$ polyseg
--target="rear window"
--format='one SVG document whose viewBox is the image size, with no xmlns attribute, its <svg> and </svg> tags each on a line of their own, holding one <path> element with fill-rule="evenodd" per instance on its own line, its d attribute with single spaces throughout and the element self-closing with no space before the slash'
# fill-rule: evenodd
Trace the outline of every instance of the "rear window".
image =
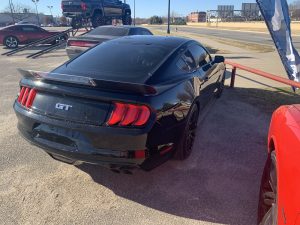
<svg viewBox="0 0 300 225">
<path fill-rule="evenodd" d="M 113 80 L 138 83 L 143 82 L 149 77 L 149 73 L 153 72 L 153 70 L 163 62 L 166 57 L 172 52 L 172 49 L 159 45 L 134 44 L 130 43 L 122 43 L 114 41 L 113 43 L 104 43 L 88 51 L 79 57 L 73 60 L 67 64 L 67 73 L 72 73 L 74 74 L 79 73 L 84 76 L 88 76 L 96 79 Z"/>
<path fill-rule="evenodd" d="M 113 27 L 99 27 L 93 30 L 88 33 L 90 35 L 97 35 L 114 36 L 127 36 L 128 34 L 128 29 Z"/>
</svg>

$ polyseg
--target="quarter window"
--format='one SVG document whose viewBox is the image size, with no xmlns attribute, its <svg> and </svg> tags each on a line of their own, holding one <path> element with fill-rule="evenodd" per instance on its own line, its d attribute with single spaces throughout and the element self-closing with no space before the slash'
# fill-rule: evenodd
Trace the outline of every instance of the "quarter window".
<svg viewBox="0 0 300 225">
<path fill-rule="evenodd" d="M 190 47 L 189 46 L 190 51 L 192 54 L 195 60 L 197 67 L 198 68 L 203 66 L 209 63 L 210 61 L 210 56 L 204 48 L 199 45 L 198 45 L 195 44 Z"/>
<path fill-rule="evenodd" d="M 177 61 L 177 63 L 176 64 L 179 69 L 186 72 L 189 72 L 190 70 L 189 66 L 187 64 L 182 57 Z"/>
<path fill-rule="evenodd" d="M 197 67 L 196 66 L 195 60 L 194 60 L 193 56 L 189 50 L 187 50 L 183 55 L 183 59 L 186 63 L 188 67 L 190 72 L 194 71 Z"/>
</svg>

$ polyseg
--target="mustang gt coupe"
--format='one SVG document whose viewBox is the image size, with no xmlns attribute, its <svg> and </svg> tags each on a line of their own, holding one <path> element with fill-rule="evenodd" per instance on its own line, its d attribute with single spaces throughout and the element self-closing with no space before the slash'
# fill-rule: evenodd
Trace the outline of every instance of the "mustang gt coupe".
<svg viewBox="0 0 300 225">
<path fill-rule="evenodd" d="M 300 159 L 300 105 L 292 105 L 290 106 L 283 106 L 276 110 L 273 115 L 270 127 L 268 139 L 268 156 L 262 178 L 259 200 L 258 217 L 258 224 L 263 225 L 300 225 Z"/>
<path fill-rule="evenodd" d="M 221 96 L 224 86 L 224 74 L 225 70 L 224 57 L 220 56 L 212 57 L 202 45 L 194 40 L 172 37 L 138 36 L 129 36 L 106 42 L 87 51 L 78 57 L 69 61 L 50 72 L 41 72 L 20 70 L 23 76 L 20 85 L 20 91 L 14 105 L 14 109 L 18 118 L 18 128 L 25 139 L 42 148 L 55 159 L 72 164 L 85 163 L 98 164 L 119 171 L 126 171 L 138 167 L 149 171 L 172 157 L 183 160 L 189 157 L 192 151 L 195 138 L 199 114 L 212 98 Z"/>
</svg>

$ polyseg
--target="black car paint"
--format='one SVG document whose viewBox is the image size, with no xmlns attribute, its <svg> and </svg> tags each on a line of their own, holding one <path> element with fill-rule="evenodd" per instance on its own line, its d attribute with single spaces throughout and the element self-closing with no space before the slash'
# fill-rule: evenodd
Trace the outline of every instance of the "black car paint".
<svg viewBox="0 0 300 225">
<path fill-rule="evenodd" d="M 74 17 L 81 16 L 84 18 L 88 18 L 93 16 L 96 13 L 100 13 L 104 16 L 119 19 L 123 17 L 127 11 L 130 15 L 131 13 L 130 5 L 122 3 L 122 1 L 118 1 L 96 0 L 62 0 L 63 14 L 64 16 L 72 18 Z M 84 12 L 81 7 L 81 3 L 85 3 L 87 6 L 87 8 Z"/>
<path fill-rule="evenodd" d="M 65 119 L 46 111 L 42 112 L 35 108 L 35 103 L 32 109 L 26 109 L 17 102 L 13 105 L 18 118 L 18 127 L 22 135 L 32 143 L 42 148 L 57 159 L 71 163 L 84 162 L 97 164 L 111 168 L 136 167 L 151 169 L 151 165 L 157 165 L 160 158 L 168 159 L 171 155 L 161 157 L 160 152 L 164 147 L 173 145 L 175 151 L 176 144 L 183 132 L 188 114 L 192 105 L 197 104 L 202 110 L 215 93 L 218 83 L 223 81 L 225 66 L 223 62 L 219 63 L 212 61 L 199 69 L 183 74 L 172 79 L 160 79 L 162 73 L 170 75 L 178 73 L 176 61 L 188 47 L 197 42 L 191 40 L 166 38 L 164 42 L 169 44 L 173 41 L 174 51 L 156 71 L 145 83 L 155 88 L 158 92 L 153 95 L 145 95 L 112 90 L 104 90 L 73 85 L 67 85 L 62 83 L 45 81 L 37 81 L 33 79 L 24 78 L 20 81 L 22 86 L 35 88 L 39 92 L 58 97 L 47 101 L 49 108 L 53 108 L 57 102 L 73 99 L 83 103 L 92 101 L 105 103 L 109 109 L 105 115 L 106 122 L 113 109 L 112 103 L 113 101 L 148 105 L 151 109 L 151 116 L 147 125 L 141 128 L 131 127 L 124 128 L 120 127 L 107 127 L 102 118 L 99 124 L 67 119 L 67 111 Z M 131 156 L 137 150 L 147 150 L 146 159 L 136 159 Z M 159 37 L 146 37 L 149 42 Z M 84 107 L 80 110 L 86 111 Z"/>
</svg>

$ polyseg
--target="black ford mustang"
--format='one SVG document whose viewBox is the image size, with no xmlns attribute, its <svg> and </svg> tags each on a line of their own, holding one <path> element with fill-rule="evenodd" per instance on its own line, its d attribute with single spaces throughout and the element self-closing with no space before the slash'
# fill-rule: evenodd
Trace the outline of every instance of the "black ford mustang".
<svg viewBox="0 0 300 225">
<path fill-rule="evenodd" d="M 15 102 L 14 107 L 18 120 L 18 127 L 22 135 L 30 142 L 42 148 L 54 158 L 58 160 L 73 164 L 84 162 L 100 165 L 119 170 L 140 167 L 146 170 L 151 169 L 173 156 L 182 160 L 187 158 L 190 154 L 193 146 L 199 113 L 212 97 L 220 97 L 224 86 L 224 76 L 225 68 L 223 56 L 217 56 L 213 59 L 205 48 L 196 41 L 187 39 L 171 37 L 139 36 L 133 36 L 109 41 L 90 50 L 76 58 L 66 63 L 49 73 L 19 70 L 23 75 L 20 85 L 20 92 Z"/>
</svg>

